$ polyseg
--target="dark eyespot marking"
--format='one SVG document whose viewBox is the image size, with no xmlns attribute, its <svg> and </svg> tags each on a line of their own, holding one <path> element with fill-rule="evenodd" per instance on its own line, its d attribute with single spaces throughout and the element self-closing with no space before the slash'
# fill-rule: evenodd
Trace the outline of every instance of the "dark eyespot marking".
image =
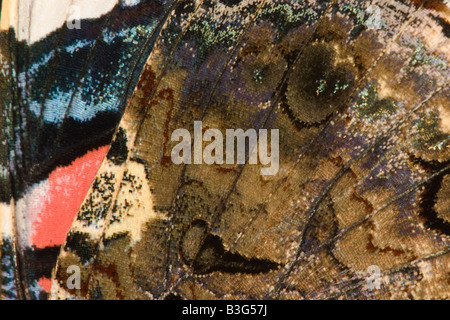
<svg viewBox="0 0 450 320">
<path fill-rule="evenodd" d="M 192 265 L 195 274 L 205 274 L 217 271 L 228 273 L 243 273 L 252 274 L 263 273 L 278 269 L 280 265 L 274 262 L 268 260 L 251 258 L 251 259 L 246 258 L 238 254 L 229 252 L 225 250 L 221 239 L 220 237 L 212 235 L 208 235 Z"/>
<path fill-rule="evenodd" d="M 205 221 L 201 220 L 197 220 L 191 224 L 184 236 L 181 245 L 181 253 L 186 264 L 190 266 L 196 274 L 207 274 L 216 271 L 227 273 L 241 273 L 252 274 L 263 273 L 278 269 L 280 265 L 274 262 L 265 259 L 247 258 L 236 253 L 232 253 L 225 250 L 221 238 L 207 232 L 207 225 Z"/>
<path fill-rule="evenodd" d="M 448 202 L 444 195 L 446 193 L 450 193 L 449 189 L 450 187 L 450 175 L 439 175 L 428 183 L 422 196 L 422 201 L 420 205 L 421 211 L 420 215 L 425 219 L 425 227 L 438 231 L 440 233 L 450 236 L 450 221 L 445 220 L 445 217 L 450 216 Z"/>
<path fill-rule="evenodd" d="M 354 79 L 354 75 L 346 65 L 342 63 L 335 63 L 335 54 L 332 48 L 324 44 L 314 44 L 305 49 L 300 60 L 297 63 L 288 81 L 287 89 L 285 94 L 287 102 L 287 106 L 296 120 L 306 124 L 314 124 L 319 123 L 326 119 L 329 115 L 338 109 L 348 96 L 350 94 Z"/>
<path fill-rule="evenodd" d="M 423 219 L 426 228 L 432 229 L 442 234 L 450 235 L 450 201 L 447 199 L 450 199 L 450 169 L 448 168 L 444 170 L 450 163 L 450 161 L 443 162 L 433 161 L 426 161 L 423 159 L 410 154 L 409 156 L 411 161 L 415 164 L 417 164 L 427 171 L 432 172 L 437 172 L 443 170 L 440 174 L 436 176 L 427 183 L 421 197 L 420 206 L 420 215 Z"/>
</svg>

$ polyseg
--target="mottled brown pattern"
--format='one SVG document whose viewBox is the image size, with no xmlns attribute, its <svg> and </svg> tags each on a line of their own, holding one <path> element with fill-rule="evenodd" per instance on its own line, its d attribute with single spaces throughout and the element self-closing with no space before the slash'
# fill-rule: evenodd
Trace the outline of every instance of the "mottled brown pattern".
<svg viewBox="0 0 450 320">
<path fill-rule="evenodd" d="M 217 0 L 208 5 L 197 0 L 181 14 L 175 10 L 162 31 L 119 126 L 127 135 L 128 159 L 118 166 L 106 158 L 97 177 L 107 174 L 115 175 L 111 201 L 120 206 L 120 191 L 132 173 L 149 197 L 127 197 L 128 220 L 121 218 L 111 206 L 104 207 L 89 223 L 95 230 L 83 224 L 84 210 L 97 190 L 92 188 L 71 231 L 87 234 L 95 247 L 95 253 L 83 265 L 83 290 L 73 292 L 65 289 L 65 267 L 74 260 L 76 249 L 68 242 L 59 260 L 52 294 L 53 298 L 163 299 L 169 295 L 197 299 L 449 299 L 450 234 L 429 226 L 428 219 L 439 219 L 448 224 L 449 166 L 449 133 L 444 126 L 449 110 L 448 38 L 441 34 L 431 36 L 431 30 L 440 30 L 433 17 L 437 12 L 426 6 L 407 6 L 400 1 L 242 1 L 230 7 Z M 217 128 L 223 132 L 228 128 L 275 128 L 280 130 L 280 171 L 274 176 L 260 176 L 261 165 L 174 165 L 170 160 L 170 151 L 176 143 L 169 140 L 170 133 L 179 127 L 192 130 L 193 120 L 203 120 L 203 128 Z M 432 206 L 425 209 L 437 211 L 436 218 L 421 208 L 432 180 L 444 176 Z M 373 292 L 366 285 L 366 270 L 371 264 L 380 267 L 383 285 Z M 379 6 L 383 24 L 378 30 L 363 25 L 370 15 L 366 9 L 374 4 Z"/>
</svg>

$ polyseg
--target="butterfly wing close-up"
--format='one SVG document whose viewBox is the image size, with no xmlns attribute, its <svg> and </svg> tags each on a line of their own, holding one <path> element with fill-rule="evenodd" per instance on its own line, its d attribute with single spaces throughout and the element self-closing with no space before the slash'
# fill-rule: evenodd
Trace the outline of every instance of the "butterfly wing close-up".
<svg viewBox="0 0 450 320">
<path fill-rule="evenodd" d="M 0 299 L 180 299 L 199 300 L 222 299 L 314 299 L 450 299 L 450 2 L 442 0 L 118 0 L 2 0 L 1 5 L 0 36 L 0 270 Z"/>
</svg>

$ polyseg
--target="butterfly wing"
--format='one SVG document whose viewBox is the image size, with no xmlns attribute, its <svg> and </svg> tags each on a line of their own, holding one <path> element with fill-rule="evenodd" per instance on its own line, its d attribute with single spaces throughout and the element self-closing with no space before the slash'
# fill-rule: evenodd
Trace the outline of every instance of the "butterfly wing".
<svg viewBox="0 0 450 320">
<path fill-rule="evenodd" d="M 104 156 L 128 98 L 131 93 L 154 42 L 154 37 L 172 2 L 161 1 L 124 1 L 112 0 L 96 2 L 82 0 L 68 1 L 38 1 L 18 0 L 14 1 L 3 1 L 1 42 L 2 68 L 2 114 L 6 115 L 2 121 L 2 173 L 2 209 L 5 213 L 2 217 L 1 225 L 4 230 L 5 270 L 15 277 L 15 298 L 45 298 L 44 287 L 48 286 L 57 255 L 76 212 Z M 5 258 L 14 257 L 11 262 Z"/>
<path fill-rule="evenodd" d="M 276 298 L 448 298 L 449 242 L 447 195 L 448 191 L 448 67 L 447 8 L 397 1 L 318 1 L 308 2 L 274 1 L 194 1 L 175 8 L 161 32 L 123 116 L 111 147 L 74 222 L 59 259 L 52 289 L 53 298 Z M 261 176 L 262 165 L 240 164 L 205 164 L 175 165 L 171 160 L 171 151 L 177 143 L 170 136 L 177 128 L 185 128 L 192 132 L 194 121 L 201 121 L 204 129 L 279 129 L 279 171 L 273 176 Z M 68 269 L 72 264 L 81 267 L 81 289 L 68 289 Z M 368 289 L 367 273 L 372 267 L 379 271 L 383 284 L 375 291 Z"/>
</svg>

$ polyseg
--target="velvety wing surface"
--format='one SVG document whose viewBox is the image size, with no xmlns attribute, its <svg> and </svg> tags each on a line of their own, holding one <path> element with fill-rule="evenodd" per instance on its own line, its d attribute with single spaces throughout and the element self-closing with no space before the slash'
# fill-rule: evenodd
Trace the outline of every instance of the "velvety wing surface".
<svg viewBox="0 0 450 320">
<path fill-rule="evenodd" d="M 108 147 L 128 99 L 134 88 L 149 53 L 173 3 L 169 1 L 132 1 L 128 0 L 86 1 L 11 0 L 3 2 L 1 28 L 2 94 L 1 98 L 2 126 L 1 167 L 2 172 L 0 197 L 3 215 L 0 226 L 3 230 L 2 251 L 2 267 L 8 279 L 2 294 L 2 298 L 44 298 L 43 284 L 49 283 L 60 245 L 63 241 L 82 199 L 89 186 Z"/>
<path fill-rule="evenodd" d="M 112 145 L 78 214 L 59 258 L 52 288 L 52 298 L 126 299 L 163 298 L 218 299 L 448 298 L 449 240 L 448 196 L 449 182 L 449 71 L 448 8 L 435 1 L 217 1 L 184 1 L 173 11 L 158 37 L 117 130 Z M 176 129 L 187 129 L 193 137 L 194 121 L 202 121 L 202 130 L 217 129 L 225 135 L 226 129 L 279 129 L 279 168 L 271 175 L 261 174 L 268 165 L 253 164 L 247 155 L 244 164 L 174 164 L 170 154 L 179 141 L 172 141 L 171 136 Z M 75 265 L 81 269 L 81 288 L 70 289 L 68 268 Z M 368 287 L 368 271 L 377 269 L 382 281 L 375 291 Z M 206 149 L 211 142 L 192 139 L 192 150 L 199 146 Z"/>
</svg>

